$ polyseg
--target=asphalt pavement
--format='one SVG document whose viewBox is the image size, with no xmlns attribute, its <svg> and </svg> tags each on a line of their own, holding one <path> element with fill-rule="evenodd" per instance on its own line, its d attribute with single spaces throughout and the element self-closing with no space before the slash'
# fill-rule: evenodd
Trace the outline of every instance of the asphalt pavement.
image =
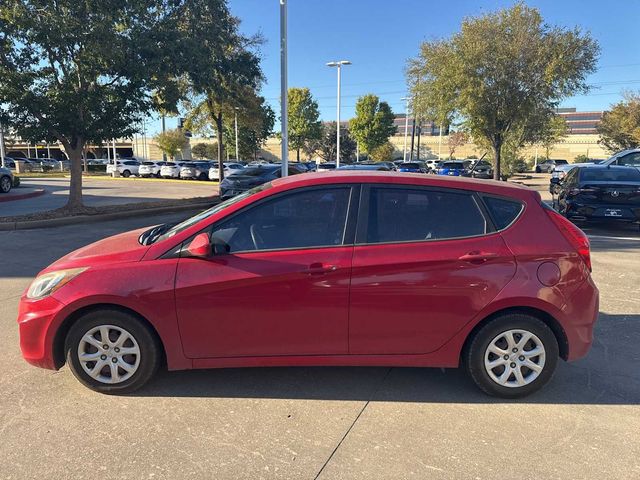
<svg viewBox="0 0 640 480">
<path fill-rule="evenodd" d="M 36 230 L 0 232 L 0 475 L 1 479 L 274 479 L 573 479 L 640 479 L 640 236 L 637 229 L 587 228 L 592 240 L 594 277 L 601 291 L 601 311 L 592 352 L 584 359 L 570 364 L 561 362 L 553 380 L 544 390 L 523 400 L 507 401 L 484 396 L 460 370 L 405 368 L 253 368 L 161 373 L 148 387 L 130 396 L 104 396 L 80 386 L 66 367 L 57 373 L 29 366 L 20 356 L 16 319 L 18 297 L 39 270 L 68 251 L 111 234 L 149 224 L 180 219 L 184 214 Z"/>
</svg>

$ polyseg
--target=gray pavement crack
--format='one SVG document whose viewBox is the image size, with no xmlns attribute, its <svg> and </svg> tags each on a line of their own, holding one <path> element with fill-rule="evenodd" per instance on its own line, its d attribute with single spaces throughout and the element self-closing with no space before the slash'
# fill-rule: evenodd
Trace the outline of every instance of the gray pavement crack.
<svg viewBox="0 0 640 480">
<path fill-rule="evenodd" d="M 314 478 L 314 480 L 317 480 L 340 447 L 370 403 L 376 396 L 391 371 L 393 367 L 387 369 L 385 374 L 378 384 L 368 400 L 365 403 L 358 413 L 354 420 L 349 427 L 338 443 L 322 466 Z"/>
</svg>

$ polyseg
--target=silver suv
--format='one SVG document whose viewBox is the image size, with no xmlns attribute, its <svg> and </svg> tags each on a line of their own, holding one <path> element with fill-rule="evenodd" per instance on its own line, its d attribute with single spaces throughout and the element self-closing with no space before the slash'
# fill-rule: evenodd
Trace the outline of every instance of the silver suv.
<svg viewBox="0 0 640 480">
<path fill-rule="evenodd" d="M 9 193 L 13 186 L 14 180 L 13 174 L 8 168 L 0 167 L 0 193 Z"/>
</svg>

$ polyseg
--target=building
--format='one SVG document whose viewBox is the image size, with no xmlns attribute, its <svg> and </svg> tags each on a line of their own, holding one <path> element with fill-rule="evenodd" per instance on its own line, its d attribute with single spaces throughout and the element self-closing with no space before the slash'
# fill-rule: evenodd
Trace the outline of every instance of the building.
<svg viewBox="0 0 640 480">
<path fill-rule="evenodd" d="M 567 124 L 569 135 L 588 134 L 597 134 L 597 127 L 601 121 L 604 112 L 600 111 L 590 111 L 580 112 L 576 111 L 576 108 L 560 108 L 556 110 L 560 117 L 564 118 Z"/>
</svg>

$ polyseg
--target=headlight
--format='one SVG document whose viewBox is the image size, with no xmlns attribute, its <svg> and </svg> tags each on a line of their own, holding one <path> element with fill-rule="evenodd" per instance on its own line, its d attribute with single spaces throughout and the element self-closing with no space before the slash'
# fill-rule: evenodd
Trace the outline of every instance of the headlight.
<svg viewBox="0 0 640 480">
<path fill-rule="evenodd" d="M 61 270 L 47 273 L 36 278 L 32 283 L 27 292 L 27 298 L 32 299 L 39 299 L 50 295 L 88 268 L 89 267 L 84 267 L 80 268 Z"/>
</svg>

